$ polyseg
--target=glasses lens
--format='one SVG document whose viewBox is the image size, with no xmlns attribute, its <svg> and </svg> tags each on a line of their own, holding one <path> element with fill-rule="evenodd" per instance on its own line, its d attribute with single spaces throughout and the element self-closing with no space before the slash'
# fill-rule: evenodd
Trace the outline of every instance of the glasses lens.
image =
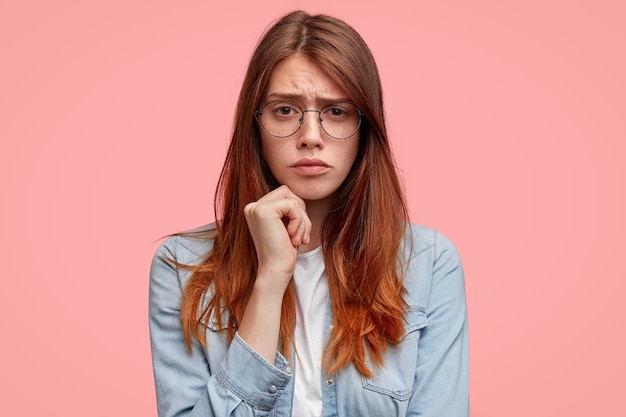
<svg viewBox="0 0 626 417">
<path fill-rule="evenodd" d="M 359 111 L 352 103 L 334 103 L 326 106 L 320 111 L 320 119 L 321 125 L 325 132 L 330 136 L 337 139 L 346 139 L 354 135 L 358 130 L 360 126 L 361 118 Z"/>
<path fill-rule="evenodd" d="M 273 101 L 268 103 L 262 108 L 261 115 L 261 122 L 269 134 L 278 137 L 287 137 L 292 135 L 299 129 L 302 116 L 302 109 L 294 103 L 286 101 Z"/>
<path fill-rule="evenodd" d="M 276 137 L 282 138 L 291 136 L 299 129 L 303 121 L 303 114 L 305 111 L 299 106 L 291 101 L 270 101 L 257 113 L 265 130 L 270 134 Z M 354 135 L 359 129 L 361 121 L 361 115 L 358 109 L 352 103 L 335 103 L 324 106 L 319 112 L 313 110 L 305 110 L 309 112 L 319 113 L 319 119 L 322 129 L 330 136 L 336 139 L 346 139 Z"/>
</svg>

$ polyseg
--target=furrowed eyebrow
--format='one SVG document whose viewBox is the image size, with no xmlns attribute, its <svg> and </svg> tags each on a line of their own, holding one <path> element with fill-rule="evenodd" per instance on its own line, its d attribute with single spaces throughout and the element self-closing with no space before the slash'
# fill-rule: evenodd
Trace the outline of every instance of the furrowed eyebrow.
<svg viewBox="0 0 626 417">
<path fill-rule="evenodd" d="M 304 100 L 304 96 L 302 94 L 282 93 L 272 93 L 267 96 L 269 100 L 273 99 L 277 99 L 297 102 L 300 101 L 300 102 Z M 330 103 L 351 102 L 350 98 L 344 97 L 340 97 L 334 98 L 317 96 L 316 99 L 319 102 L 326 104 Z"/>
</svg>

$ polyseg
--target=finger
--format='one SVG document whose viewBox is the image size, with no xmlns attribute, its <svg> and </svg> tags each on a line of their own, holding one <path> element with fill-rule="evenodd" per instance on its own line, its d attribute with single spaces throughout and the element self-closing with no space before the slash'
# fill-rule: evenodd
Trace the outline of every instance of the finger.
<svg viewBox="0 0 626 417">
<path fill-rule="evenodd" d="M 312 224 L 306 211 L 306 205 L 304 201 L 294 193 L 286 186 L 282 186 L 267 194 L 257 201 L 248 204 L 244 210 L 248 222 L 252 221 L 256 223 L 269 216 L 279 220 L 281 225 L 285 228 L 290 241 L 293 246 L 297 246 L 310 243 L 310 236 L 312 228 Z"/>
<path fill-rule="evenodd" d="M 309 244 L 311 239 L 312 222 L 306 212 L 303 212 L 302 233 L 302 243 L 305 244 Z"/>
<path fill-rule="evenodd" d="M 289 226 L 291 229 L 292 223 L 294 226 L 290 234 L 292 240 L 292 244 L 299 246 L 300 244 L 305 243 L 308 238 L 307 233 L 307 225 L 310 221 L 307 215 L 304 211 L 301 211 L 301 214 L 299 218 L 291 222 Z"/>
<path fill-rule="evenodd" d="M 289 200 L 293 207 L 287 214 L 287 225 L 286 223 L 287 231 L 294 246 L 299 246 L 306 239 L 307 229 L 307 225 L 310 221 L 305 211 L 299 206 L 297 202 L 293 200 Z"/>
<path fill-rule="evenodd" d="M 311 240 L 312 223 L 307 214 L 306 220 L 304 237 L 303 238 L 303 242 L 304 244 L 308 244 L 312 241 Z"/>
<path fill-rule="evenodd" d="M 257 202 L 262 202 L 280 199 L 291 199 L 295 200 L 302 209 L 306 212 L 306 204 L 303 199 L 293 192 L 289 187 L 285 185 L 281 185 L 281 186 L 273 190 L 262 197 Z"/>
<path fill-rule="evenodd" d="M 306 213 L 294 199 L 279 199 L 269 201 L 250 203 L 244 208 L 244 212 L 249 224 L 254 227 L 254 225 L 260 226 L 264 224 L 263 228 L 273 223 L 275 227 L 279 227 L 284 230 L 291 240 L 299 244 L 303 237 L 303 232 L 300 224 L 305 225 L 309 218 Z M 269 224 L 270 219 L 273 219 Z"/>
<path fill-rule="evenodd" d="M 301 209 L 300 216 L 294 220 L 294 232 L 289 234 L 298 240 L 298 244 L 306 244 L 310 243 L 310 236 L 312 228 L 312 223 L 310 219 L 306 210 L 302 210 L 300 206 L 297 206 Z"/>
</svg>

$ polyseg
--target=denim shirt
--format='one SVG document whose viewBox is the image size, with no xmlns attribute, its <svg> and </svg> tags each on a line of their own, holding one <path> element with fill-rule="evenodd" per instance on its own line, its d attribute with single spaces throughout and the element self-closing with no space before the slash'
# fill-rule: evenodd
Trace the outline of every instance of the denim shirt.
<svg viewBox="0 0 626 417">
<path fill-rule="evenodd" d="M 407 262 L 404 283 L 406 290 L 405 299 L 409 306 L 406 318 L 405 336 L 398 345 L 388 347 L 384 355 L 384 366 L 380 369 L 370 366 L 376 375 L 372 378 L 365 378 L 351 365 L 335 374 L 322 376 L 323 416 L 362 417 L 387 417 L 396 416 L 457 417 L 468 416 L 468 329 L 463 270 L 457 251 L 447 238 L 433 229 L 413 225 L 407 229 L 402 259 Z M 264 359 L 237 335 L 230 344 L 213 318 L 209 319 L 205 348 L 194 340 L 191 355 L 187 350 L 183 337 L 180 319 L 181 294 L 190 272 L 169 262 L 166 257 L 183 264 L 198 264 L 211 248 L 211 241 L 176 235 L 166 240 L 158 249 L 152 263 L 150 282 L 149 317 L 152 354 L 159 417 L 206 417 L 217 416 L 250 417 L 254 416 L 291 417 L 295 367 L 277 352 L 274 365 Z M 326 340 L 331 330 L 332 314 L 326 314 L 325 333 Z"/>
</svg>

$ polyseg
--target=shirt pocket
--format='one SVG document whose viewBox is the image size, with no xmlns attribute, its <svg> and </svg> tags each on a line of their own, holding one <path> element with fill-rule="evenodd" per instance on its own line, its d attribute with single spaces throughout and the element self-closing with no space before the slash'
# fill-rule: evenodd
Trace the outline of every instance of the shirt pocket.
<svg viewBox="0 0 626 417">
<path fill-rule="evenodd" d="M 417 357 L 420 332 L 427 324 L 427 319 L 425 311 L 422 307 L 411 307 L 407 313 L 407 321 L 405 329 L 405 336 L 397 346 L 389 346 L 384 356 L 384 366 L 380 369 L 373 368 L 375 376 L 371 378 L 362 376 L 363 389 L 385 395 L 400 401 L 408 400 L 412 396 L 417 362 Z"/>
</svg>

